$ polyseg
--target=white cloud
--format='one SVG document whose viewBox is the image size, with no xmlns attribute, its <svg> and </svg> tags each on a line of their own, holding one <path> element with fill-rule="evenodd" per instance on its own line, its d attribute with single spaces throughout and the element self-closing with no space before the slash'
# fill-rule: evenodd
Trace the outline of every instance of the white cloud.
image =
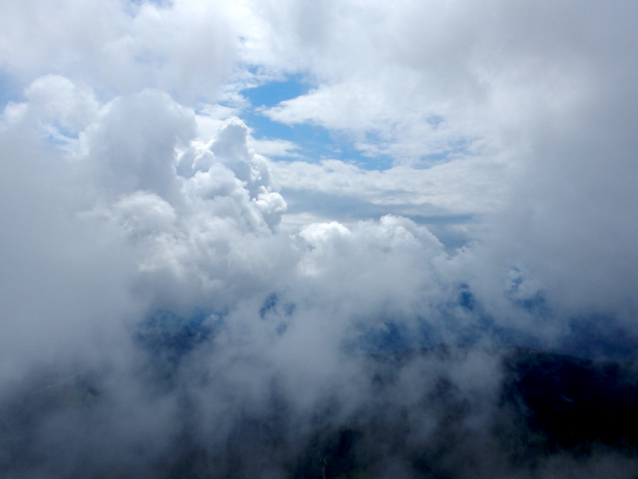
<svg viewBox="0 0 638 479">
<path fill-rule="evenodd" d="M 278 139 L 261 139 L 249 138 L 248 143 L 249 147 L 259 154 L 268 157 L 278 157 L 297 158 L 301 156 L 296 150 L 300 150 L 300 147 L 291 141 Z"/>
<path fill-rule="evenodd" d="M 158 462 L 182 425 L 195 445 L 214 455 L 244 419 L 271 410 L 264 397 L 294 410 L 290 443 L 301 437 L 327 404 L 335 404 L 334 424 L 346 424 L 351 412 L 371 405 L 365 353 L 395 334 L 405 347 L 438 344 L 498 344 L 502 341 L 559 348 L 572 340 L 573 321 L 592 321 L 595 337 L 624 326 L 626 338 L 636 334 L 636 143 L 636 4 L 622 1 L 614 9 L 587 1 L 339 2 L 262 1 L 227 4 L 177 0 L 172 3 L 101 1 L 9 2 L 0 21 L 0 67 L 25 93 L 4 106 L 0 130 L 0 225 L 0 404 L 38 371 L 94 375 L 106 400 L 95 408 L 49 416 L 32 434 L 46 445 L 47 469 L 26 472 L 51 478 L 66 466 L 85 464 L 80 456 L 122 466 L 128 476 L 136 464 Z M 241 86 L 221 85 L 226 78 L 244 85 L 253 78 L 281 78 L 290 73 L 304 73 L 313 88 L 307 93 L 264 112 L 284 124 L 311 123 L 345 134 L 365 153 L 391 155 L 396 164 L 386 171 L 366 170 L 341 160 L 274 162 L 260 155 L 298 154 L 294 143 L 279 139 L 255 140 L 241 118 L 245 103 L 213 104 L 215 97 L 234 97 Z M 398 380 L 396 404 L 412 404 L 433 391 L 440 371 L 462 394 L 477 396 L 481 378 L 497 378 L 496 361 L 472 352 L 467 362 L 430 362 L 437 374 L 424 379 L 408 369 Z M 179 326 L 186 321 L 191 349 L 178 358 L 143 344 L 144 328 L 163 314 Z M 471 225 L 418 225 L 418 218 L 457 216 L 476 219 Z M 52 445 L 61 437 L 74 446 L 59 454 Z M 455 232 L 464 237 L 461 245 L 442 238 Z M 418 398 L 412 388 L 415 380 L 423 381 Z M 160 324 L 160 338 L 171 332 Z M 427 438 L 434 426 L 419 431 Z"/>
<path fill-rule="evenodd" d="M 504 160 L 468 157 L 422 169 L 416 169 L 404 166 L 398 166 L 383 171 L 362 169 L 354 165 L 335 160 L 325 160 L 317 164 L 302 162 L 271 162 L 274 180 L 283 188 L 302 193 L 320 193 L 335 197 L 350 198 L 376 205 L 397 207 L 403 214 L 486 214 L 501 208 L 506 198 L 508 184 L 515 175 L 515 168 Z"/>
<path fill-rule="evenodd" d="M 228 19 L 228 7 L 219 2 L 179 1 L 167 6 L 146 2 L 134 2 L 115 0 L 101 0 L 89 3 L 67 0 L 54 4 L 32 0 L 18 3 L 10 2 L 6 4 L 0 25 L 1 36 L 0 61 L 5 71 L 27 81 L 52 72 L 64 75 L 74 80 L 83 80 L 105 94 L 113 92 L 132 93 L 146 87 L 159 88 L 178 94 L 186 101 L 216 97 L 218 84 L 230 71 L 237 54 L 238 42 Z"/>
<path fill-rule="evenodd" d="M 484 246 L 471 254 L 492 278 L 483 291 L 484 298 L 502 296 L 503 278 L 511 264 L 525 264 L 551 292 L 546 295 L 572 311 L 622 304 L 628 312 L 633 308 L 628 287 L 634 276 L 624 259 L 631 257 L 633 185 L 627 180 L 632 170 L 632 120 L 628 112 L 635 99 L 630 86 L 635 71 L 619 52 L 607 53 L 617 44 L 630 44 L 631 33 L 617 28 L 610 39 L 601 39 L 615 25 L 625 25 L 621 13 L 608 14 L 593 41 L 575 42 L 598 11 L 588 3 L 578 15 L 580 24 L 558 31 L 548 17 L 521 1 L 512 7 L 498 2 L 478 6 L 463 2 L 444 7 L 428 4 L 320 4 L 310 10 L 295 2 L 257 7 L 248 2 L 229 12 L 185 1 L 169 5 L 100 3 L 105 23 L 64 61 L 57 59 L 57 70 L 41 60 L 45 39 L 58 46 L 87 33 L 71 13 L 71 2 L 51 16 L 52 23 L 70 21 L 68 29 L 57 36 L 47 29 L 24 41 L 22 58 L 3 52 L 6 71 L 20 78 L 44 74 L 25 87 L 24 102 L 8 104 L 3 115 L 4 134 L 27 133 L 32 126 L 55 144 L 67 142 L 76 164 L 56 167 L 69 170 L 79 198 L 68 205 L 70 211 L 95 211 L 136 239 L 132 254 L 144 268 L 149 290 L 149 271 L 182 271 L 175 278 L 185 278 L 192 267 L 202 285 L 222 291 L 237 267 L 242 283 L 262 286 L 269 275 L 289 278 L 303 254 L 277 227 L 287 205 L 277 187 L 293 195 L 296 222 L 341 215 L 350 231 L 359 231 L 357 218 L 394 213 L 416 218 L 466 215 L 483 221 L 463 232 Z M 164 88 L 186 99 L 212 96 L 237 54 L 274 75 L 305 70 L 317 86 L 307 94 L 266 111 L 271 117 L 288 123 L 309 122 L 349 132 L 359 148 L 370 153 L 393 154 L 398 164 L 387 171 L 369 171 L 331 159 L 318 164 L 269 162 L 257 153 L 294 153 L 295 144 L 280 140 L 253 140 L 241 120 L 231 117 L 243 107 L 203 106 L 197 113 L 154 87 Z M 280 274 L 255 270 L 256 280 L 249 279 L 249 258 L 229 245 L 260 249 L 272 247 L 285 266 Z M 206 248 L 225 252 L 232 261 L 213 260 L 217 272 L 211 276 L 198 258 L 209 258 Z M 434 154 L 448 156 L 426 168 L 414 169 L 409 163 Z M 363 207 L 361 215 L 348 218 L 338 211 L 340 201 Z M 30 26 L 5 30 L 6 40 L 18 45 Z M 574 5 L 565 1 L 551 11 L 559 18 L 567 18 Z M 615 115 L 624 122 L 597 123 L 600 114 Z M 304 28 L 310 15 L 323 19 L 313 30 Z M 48 6 L 34 2 L 33 15 L 46 15 Z M 26 11 L 12 5 L 9 18 L 23 18 Z M 139 91 L 105 99 L 106 91 Z M 243 35 L 243 46 L 235 53 L 236 34 Z M 107 55 L 117 50 L 120 64 Z M 210 86 L 199 81 L 210 73 Z M 610 253 L 611 237 L 619 247 Z M 131 83 L 117 80 L 125 72 Z M 627 220 L 615 219 L 621 210 Z M 578 299 L 585 290 L 588 301 Z"/>
<path fill-rule="evenodd" d="M 54 75 L 48 75 L 35 80 L 25 91 L 25 96 L 29 103 L 30 108 L 36 109 L 44 122 L 59 122 L 65 127 L 75 132 L 83 130 L 97 117 L 99 106 L 91 87 L 85 86 L 77 86 L 66 78 Z"/>
<path fill-rule="evenodd" d="M 138 190 L 149 190 L 169 200 L 176 196 L 179 185 L 174 175 L 175 148 L 180 145 L 187 145 L 196 135 L 196 125 L 193 113 L 172 101 L 168 95 L 159 91 L 145 90 L 138 94 L 114 99 L 106 108 L 100 119 L 85 130 L 83 139 L 89 152 L 88 167 L 92 169 L 98 184 L 102 184 L 107 195 L 126 193 L 132 193 Z"/>
<path fill-rule="evenodd" d="M 266 46 L 279 53 L 281 64 L 307 69 L 316 85 L 306 94 L 265 111 L 271 118 L 286 123 L 306 122 L 348 132 L 357 146 L 369 154 L 390 154 L 398 165 L 412 164 L 424 155 L 450 152 L 452 161 L 423 171 L 407 171 L 398 196 L 406 199 L 406 189 L 420 205 L 429 200 L 466 211 L 485 211 L 487 205 L 507 204 L 509 212 L 489 221 L 494 235 L 482 239 L 495 247 L 504 264 L 525 256 L 552 285 L 577 303 L 596 297 L 603 309 L 622 304 L 634 304 L 626 285 L 635 283 L 625 266 L 634 253 L 624 247 L 634 236 L 631 206 L 635 189 L 626 183 L 635 167 L 629 160 L 636 153 L 630 142 L 635 122 L 629 113 L 636 97 L 631 84 L 637 72 L 629 56 L 636 37 L 629 25 L 638 13 L 634 4 L 625 3 L 610 11 L 593 2 L 456 2 L 444 5 L 431 2 L 321 4 L 317 14 L 292 1 L 262 6 L 268 32 Z M 380 178 L 398 176 L 398 171 L 363 173 L 344 165 L 341 172 L 328 172 L 326 167 L 295 164 L 291 167 L 277 166 L 283 184 L 342 195 L 356 195 L 369 201 L 389 203 L 390 193 L 374 192 Z M 303 27 L 314 14 L 324 21 L 308 34 Z M 437 175 L 433 196 L 428 184 L 415 179 Z M 492 175 L 503 168 L 516 174 Z M 295 171 L 317 174 L 317 181 Z M 484 165 L 477 175 L 468 166 Z M 580 272 L 575 278 L 569 271 L 571 266 Z M 508 256 L 500 256 L 511 245 Z"/>
</svg>

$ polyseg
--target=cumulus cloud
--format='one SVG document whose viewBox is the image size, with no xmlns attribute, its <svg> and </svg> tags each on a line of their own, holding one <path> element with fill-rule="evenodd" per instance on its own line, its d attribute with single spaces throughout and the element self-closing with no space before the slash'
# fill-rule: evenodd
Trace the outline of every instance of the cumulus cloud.
<svg viewBox="0 0 638 479">
<path fill-rule="evenodd" d="M 317 88 L 265 111 L 272 119 L 286 123 L 309 122 L 349 132 L 362 151 L 372 155 L 390 152 L 398 165 L 416 161 L 433 162 L 427 155 L 440 153 L 450 164 L 410 173 L 404 184 L 415 181 L 415 190 L 427 194 L 432 190 L 426 181 L 444 169 L 458 176 L 471 164 L 491 165 L 485 177 L 495 182 L 491 186 L 480 182 L 481 173 L 470 170 L 467 184 L 454 183 L 441 197 L 451 202 L 457 192 L 471 192 L 474 186 L 483 191 L 468 194 L 469 206 L 479 213 L 485 201 L 501 200 L 510 205 L 509 212 L 494 219 L 494 232 L 486 241 L 504 254 L 506 244 L 519 246 L 504 263 L 529 254 L 537 275 L 546 274 L 552 290 L 561 292 L 588 309 L 597 295 L 615 298 L 599 308 L 632 303 L 631 293 L 609 278 L 623 276 L 620 257 L 629 258 L 632 251 L 618 245 L 633 237 L 631 215 L 624 207 L 634 203 L 632 187 L 625 184 L 633 150 L 628 143 L 634 123 L 627 114 L 636 96 L 627 81 L 636 74 L 633 64 L 622 59 L 634 35 L 624 24 L 637 13 L 630 4 L 603 13 L 597 5 L 566 2 L 530 6 L 527 2 L 456 3 L 446 6 L 409 2 L 397 5 L 351 3 L 341 9 L 322 3 L 330 36 L 306 38 L 300 29 L 307 12 L 295 2 L 264 8 L 273 26 L 288 22 L 296 27 L 270 33 L 291 48 L 281 58 L 288 61 L 308 47 L 314 52 L 303 59 L 316 76 Z M 372 196 L 375 187 L 354 178 L 382 176 L 379 172 L 355 174 L 352 166 L 347 181 L 336 182 L 336 171 L 324 176 L 323 171 L 337 168 L 324 162 L 324 167 L 298 165 L 327 179 L 308 187 L 315 191 L 331 190 L 341 197 L 350 196 L 355 184 L 367 184 L 356 197 Z M 511 175 L 503 178 L 496 173 L 504 163 Z M 281 168 L 286 184 L 295 169 Z M 582 272 L 575 277 L 566 271 L 572 266 Z M 391 198 L 395 190 L 388 187 L 381 195 Z M 580 269 L 598 263 L 597 271 Z M 616 261 L 608 246 L 620 255 Z M 388 201 L 375 197 L 367 202 Z M 612 114 L 617 120 L 602 120 Z M 634 283 L 627 277 L 621 284 Z"/>
</svg>

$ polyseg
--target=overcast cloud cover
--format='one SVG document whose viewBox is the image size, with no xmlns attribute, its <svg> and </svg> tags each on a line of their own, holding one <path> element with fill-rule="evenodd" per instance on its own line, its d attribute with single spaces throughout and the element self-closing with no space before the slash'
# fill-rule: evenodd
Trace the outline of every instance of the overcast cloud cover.
<svg viewBox="0 0 638 479">
<path fill-rule="evenodd" d="M 475 406 L 465 427 L 480 437 L 498 385 L 498 348 L 519 345 L 595 358 L 636 359 L 638 259 L 638 145 L 636 141 L 638 101 L 638 3 L 628 0 L 607 4 L 586 0 L 478 0 L 424 1 L 331 0 L 143 1 L 113 0 L 2 0 L 0 7 L 0 145 L 0 402 L 10 401 L 29 387 L 50 387 L 48 378 L 91 377 L 105 400 L 95 407 L 46 415 L 28 434 L 38 459 L 25 464 L 0 456 L 5 477 L 106 477 L 164 477 L 185 441 L 211 453 L 210 477 L 233 469 L 231 447 L 238 440 L 252 461 L 242 465 L 244 477 L 286 477 L 281 466 L 296 447 L 263 449 L 236 421 L 267 414 L 279 400 L 290 413 L 283 442 L 300 445 L 321 409 L 336 423 L 392 403 L 411 410 L 444 374 Z M 368 353 L 441 345 L 477 347 L 444 361 L 432 359 L 425 376 L 409 367 L 386 398 L 370 393 Z M 275 125 L 325 132 L 358 152 L 357 158 L 306 158 L 297 144 L 247 126 L 249 114 Z M 270 106 L 252 105 L 246 91 L 295 77 L 305 92 Z M 628 465 L 609 460 L 568 466 L 579 477 L 609 477 L 609 470 L 629 471 Z M 187 352 L 157 351 L 157 341 L 185 329 Z M 513 477 L 513 473 L 480 463 L 472 473 L 458 470 L 458 477 Z M 412 477 L 403 464 L 386 463 L 373 477 Z M 551 478 L 564 466 L 549 462 L 536 472 Z M 2 444 L 20 441 L 5 418 Z M 411 444 L 426 442 L 435 425 L 410 436 Z M 390 158 L 385 168 L 376 167 L 378 158 Z"/>
</svg>

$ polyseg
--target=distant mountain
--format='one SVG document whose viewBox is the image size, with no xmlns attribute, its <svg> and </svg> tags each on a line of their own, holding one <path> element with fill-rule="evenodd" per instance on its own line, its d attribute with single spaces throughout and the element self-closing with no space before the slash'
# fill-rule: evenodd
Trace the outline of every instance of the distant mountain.
<svg viewBox="0 0 638 479">
<path fill-rule="evenodd" d="M 300 417 L 289 399 L 280 391 L 264 399 L 261 409 L 245 409 L 238 403 L 227 430 L 212 438 L 199 432 L 198 424 L 204 419 L 189 393 L 159 388 L 153 391 L 154 399 L 181 397 L 175 419 L 177 426 L 156 441 L 155 449 L 132 451 L 125 461 L 106 449 L 117 449 L 118 428 L 126 429 L 134 421 L 154 421 L 153 417 L 121 417 L 121 410 L 112 405 L 114 393 L 97 373 L 66 376 L 42 375 L 5 398 L 0 406 L 0 476 L 9 478 L 52 477 L 87 478 L 138 477 L 177 479 L 264 477 L 298 479 L 361 478 L 470 478 L 549 477 L 604 477 L 635 478 L 638 473 L 638 369 L 634 363 L 595 361 L 517 347 L 500 353 L 477 353 L 472 349 L 441 346 L 422 350 L 384 351 L 365 358 L 364 397 L 353 398 L 351 404 L 326 401 L 308 417 Z M 151 351 L 153 360 L 178 367 L 178 360 L 207 335 L 205 330 L 192 325 L 185 327 L 172 316 L 151 321 L 138 337 Z M 466 387 L 466 382 L 480 358 L 496 359 L 497 387 Z M 70 428 L 53 449 L 50 433 Z M 166 333 L 169 337 L 166 355 L 160 354 L 160 339 Z M 158 323 L 172 323 L 172 332 L 158 333 Z M 68 437 L 85 439 L 67 444 Z M 478 364 L 476 371 L 486 370 Z"/>
</svg>

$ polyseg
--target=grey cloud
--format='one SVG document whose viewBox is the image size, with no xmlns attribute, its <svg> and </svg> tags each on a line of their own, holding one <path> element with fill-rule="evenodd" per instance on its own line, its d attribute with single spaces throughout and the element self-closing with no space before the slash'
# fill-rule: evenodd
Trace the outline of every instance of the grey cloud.
<svg viewBox="0 0 638 479">
<path fill-rule="evenodd" d="M 127 99 L 117 99 L 107 106 L 107 110 L 100 120 L 87 129 L 85 140 L 88 144 L 91 156 L 89 160 L 96 170 L 95 174 L 98 182 L 103 182 L 106 193 L 111 194 L 131 193 L 137 190 L 146 190 L 151 191 L 169 200 L 175 197 L 179 187 L 174 174 L 175 146 L 185 145 L 196 136 L 195 120 L 192 114 L 171 100 L 169 96 L 160 92 L 147 90 Z"/>
</svg>

